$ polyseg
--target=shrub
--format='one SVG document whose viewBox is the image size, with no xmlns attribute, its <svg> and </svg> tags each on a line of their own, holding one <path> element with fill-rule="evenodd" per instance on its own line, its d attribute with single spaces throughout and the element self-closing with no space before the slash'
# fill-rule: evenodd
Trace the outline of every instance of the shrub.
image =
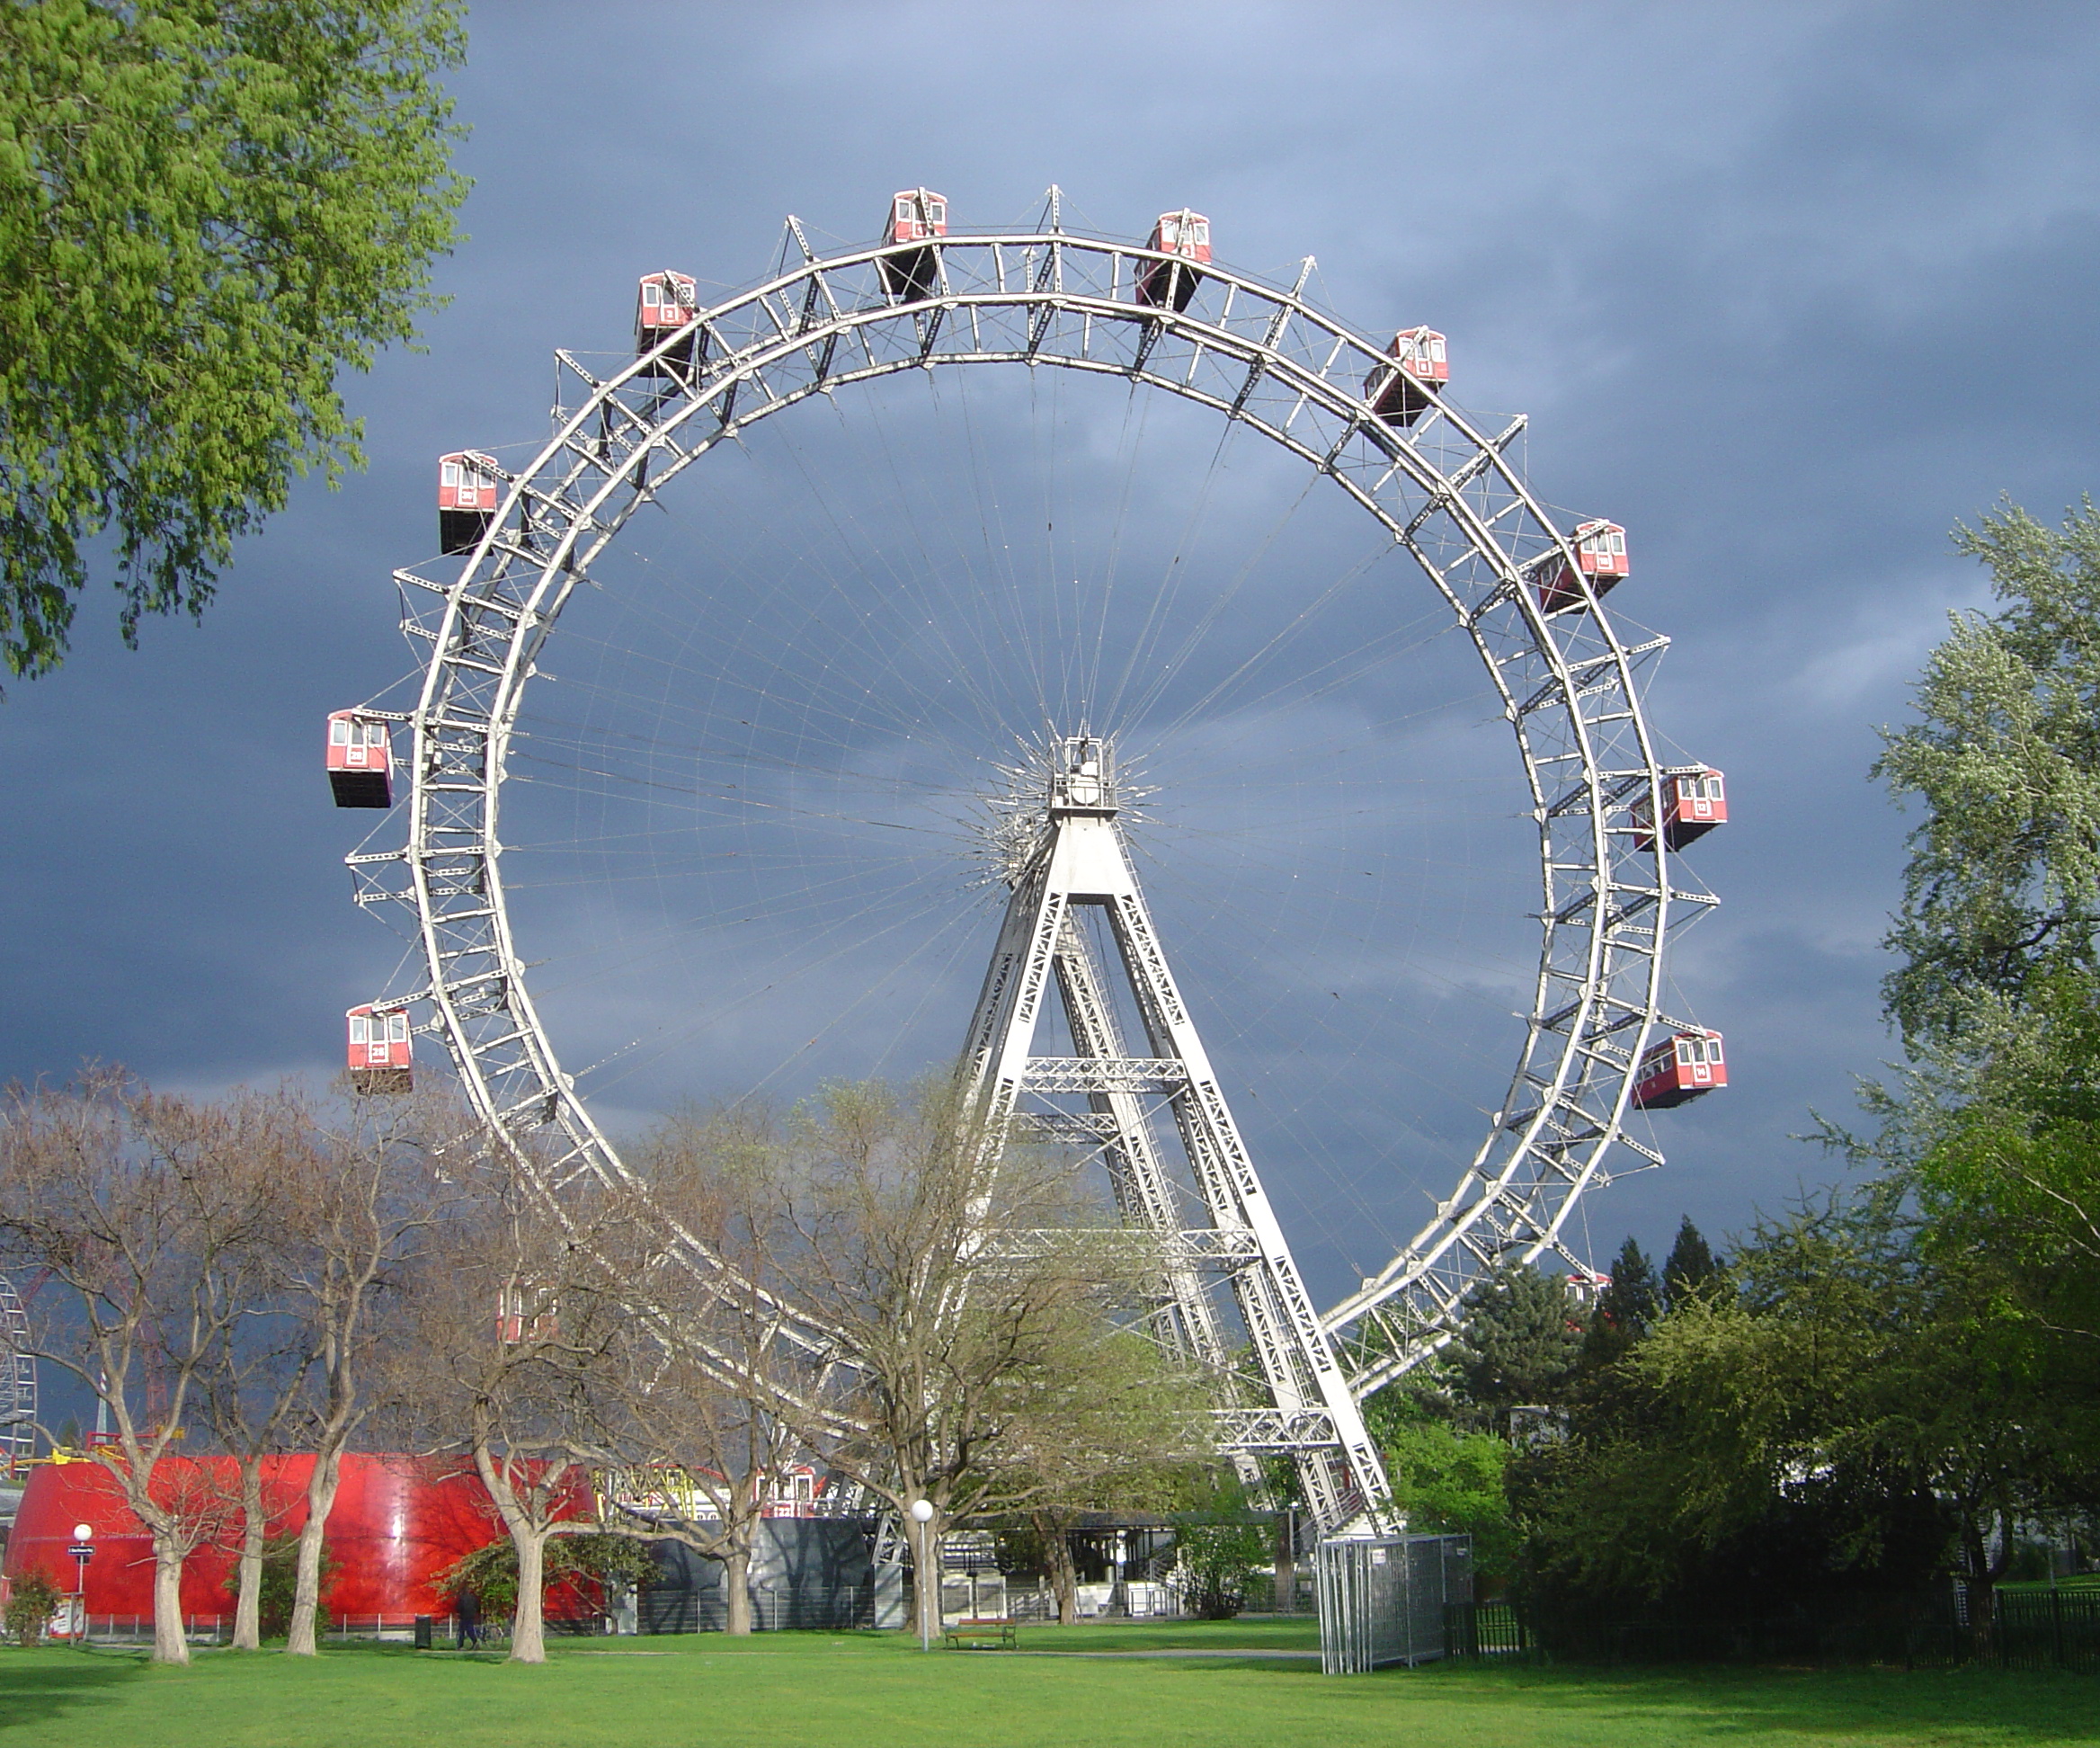
<svg viewBox="0 0 2100 1748">
<path fill-rule="evenodd" d="M 1188 1524 L 1179 1530 L 1180 1586 L 1184 1607 L 1202 1619 L 1222 1619 L 1235 1617 L 1245 1608 L 1250 1583 L 1267 1556 L 1267 1538 L 1260 1526 L 1245 1521 Z"/>
<path fill-rule="evenodd" d="M 543 1590 L 580 1580 L 645 1586 L 654 1575 L 654 1564 L 646 1544 L 630 1537 L 598 1532 L 581 1532 L 550 1537 L 546 1547 Z M 503 1617 L 515 1611 L 518 1589 L 518 1568 L 515 1545 L 506 1537 L 462 1556 L 436 1575 L 436 1588 L 450 1601 L 464 1590 L 474 1591 L 485 1616 Z"/>
<path fill-rule="evenodd" d="M 4 1631 L 25 1648 L 40 1642 L 65 1594 L 49 1574 L 39 1567 L 19 1575 L 12 1583 L 10 1595 L 0 1622 L 4 1622 Z"/>
<path fill-rule="evenodd" d="M 265 1538 L 258 1599 L 259 1634 L 262 1638 L 281 1637 L 288 1634 L 296 1591 L 298 1538 L 297 1533 Z M 325 1601 L 341 1565 L 324 1539 L 318 1570 L 318 1595 Z M 224 1580 L 223 1587 L 229 1597 L 238 1598 L 239 1567 L 237 1560 Z"/>
</svg>

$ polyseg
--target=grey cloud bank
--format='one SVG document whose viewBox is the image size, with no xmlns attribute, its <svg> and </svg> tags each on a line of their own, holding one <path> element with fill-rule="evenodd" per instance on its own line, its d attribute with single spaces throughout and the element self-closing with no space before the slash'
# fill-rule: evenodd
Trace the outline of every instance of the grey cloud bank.
<svg viewBox="0 0 2100 1748">
<path fill-rule="evenodd" d="M 1669 1168 L 1625 1180 L 1586 1208 L 1599 1253 L 1630 1228 L 1660 1244 L 1681 1209 L 1722 1232 L 1831 1167 L 1789 1138 L 1888 1051 L 1875 993 L 1905 823 L 1865 780 L 1876 723 L 1899 717 L 1915 664 L 1981 584 L 1944 535 L 2004 492 L 2049 517 L 2100 479 L 2090 409 L 2096 400 L 2100 17 L 2085 7 L 483 7 L 458 93 L 476 189 L 426 354 L 395 353 L 351 389 L 374 464 L 337 495 L 314 489 L 241 554 L 205 627 L 148 625 L 140 656 L 118 649 L 106 605 L 91 602 L 68 668 L 0 707 L 0 804 L 9 823 L 0 1068 L 25 1077 L 113 1057 L 165 1084 L 207 1088 L 332 1068 L 343 1007 L 384 984 L 405 944 L 351 910 L 319 763 L 321 718 L 403 671 L 388 571 L 430 548 L 430 461 L 441 450 L 538 436 L 554 346 L 620 346 L 636 273 L 671 263 L 724 283 L 761 275 L 793 210 L 820 239 L 868 236 L 893 187 L 940 187 L 966 223 L 1030 218 L 1052 180 L 1092 225 L 1131 233 L 1185 201 L 1212 215 L 1224 260 L 1276 278 L 1314 254 L 1319 296 L 1363 330 L 1427 320 L 1449 334 L 1464 404 L 1530 412 L 1529 476 L 1544 498 L 1625 522 L 1640 557 L 1624 610 L 1677 639 L 1650 695 L 1660 726 L 1688 752 L 1728 770 L 1735 823 L 1698 861 L 1727 902 L 1687 940 L 1675 965 L 1686 1005 L 1729 1032 L 1733 1088 L 1668 1117 Z M 1391 1187 L 1401 1229 L 1428 1185 Z M 1278 1186 L 1317 1215 L 1322 1186 Z"/>
</svg>

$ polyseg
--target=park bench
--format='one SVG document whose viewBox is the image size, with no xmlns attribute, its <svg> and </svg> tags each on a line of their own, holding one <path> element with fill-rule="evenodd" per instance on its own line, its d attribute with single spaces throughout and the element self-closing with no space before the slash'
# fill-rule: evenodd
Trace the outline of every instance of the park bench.
<svg viewBox="0 0 2100 1748">
<path fill-rule="evenodd" d="M 1009 1618 L 974 1618 L 959 1619 L 944 1629 L 944 1641 L 948 1648 L 984 1650 L 1017 1649 L 1016 1622 Z"/>
</svg>

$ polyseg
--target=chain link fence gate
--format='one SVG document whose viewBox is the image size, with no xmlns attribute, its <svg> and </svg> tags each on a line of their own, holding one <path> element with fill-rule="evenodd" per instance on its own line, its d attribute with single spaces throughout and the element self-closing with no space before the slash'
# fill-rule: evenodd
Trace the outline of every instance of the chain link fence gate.
<svg viewBox="0 0 2100 1748">
<path fill-rule="evenodd" d="M 1324 1673 L 1360 1673 L 1398 1663 L 1410 1666 L 1446 1655 L 1446 1607 L 1473 1601 L 1473 1556 L 1469 1535 L 1416 1535 L 1367 1539 L 1336 1538 L 1321 1541 L 1316 1553 L 1316 1587 Z"/>
</svg>

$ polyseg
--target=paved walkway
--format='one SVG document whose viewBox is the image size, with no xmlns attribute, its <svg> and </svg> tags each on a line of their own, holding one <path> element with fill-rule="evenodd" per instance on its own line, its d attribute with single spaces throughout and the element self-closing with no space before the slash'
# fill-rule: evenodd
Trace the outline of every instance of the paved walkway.
<svg viewBox="0 0 2100 1748">
<path fill-rule="evenodd" d="M 1321 1654 L 1321 1651 L 1253 1647 L 1236 1649 L 1205 1647 L 1188 1647 L 1114 1651 L 1071 1650 L 1021 1650 L 1003 1654 L 1046 1657 L 1072 1657 L 1102 1659 L 1169 1659 L 1172 1658 L 1318 1660 Z"/>
</svg>

